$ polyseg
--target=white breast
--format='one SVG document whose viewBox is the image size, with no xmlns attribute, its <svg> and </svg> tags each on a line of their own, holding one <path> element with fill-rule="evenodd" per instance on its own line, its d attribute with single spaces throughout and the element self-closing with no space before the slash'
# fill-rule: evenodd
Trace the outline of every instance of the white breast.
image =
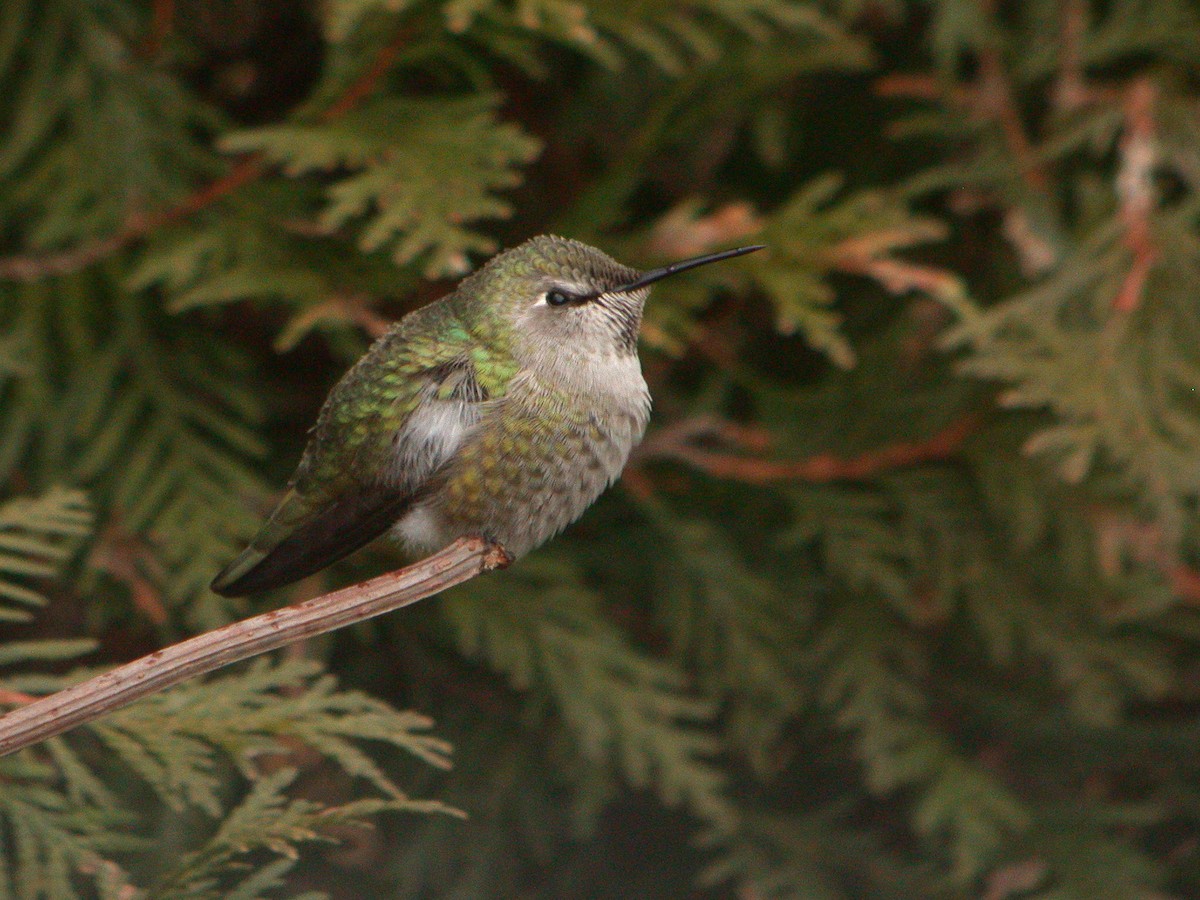
<svg viewBox="0 0 1200 900">
<path fill-rule="evenodd" d="M 412 414 L 394 440 L 394 475 L 396 483 L 413 488 L 417 487 L 456 452 L 470 432 L 480 421 L 479 405 L 456 400 L 429 400 L 421 404 Z"/>
</svg>

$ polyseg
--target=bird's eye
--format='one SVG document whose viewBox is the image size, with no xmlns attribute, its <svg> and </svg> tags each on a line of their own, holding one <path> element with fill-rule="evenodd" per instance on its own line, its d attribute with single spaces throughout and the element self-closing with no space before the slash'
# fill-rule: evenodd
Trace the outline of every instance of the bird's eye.
<svg viewBox="0 0 1200 900">
<path fill-rule="evenodd" d="M 553 306 L 560 306 L 568 303 L 572 298 L 562 291 L 552 290 L 546 293 L 545 298 L 547 304 Z"/>
</svg>

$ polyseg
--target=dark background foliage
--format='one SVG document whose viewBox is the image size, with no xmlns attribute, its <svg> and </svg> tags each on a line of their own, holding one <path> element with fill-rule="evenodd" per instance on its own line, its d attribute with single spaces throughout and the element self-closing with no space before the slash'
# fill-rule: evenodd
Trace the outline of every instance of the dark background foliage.
<svg viewBox="0 0 1200 900">
<path fill-rule="evenodd" d="M 710 0 L 652 3 L 618 0 L 6 0 L 0 8 L 0 561 L 0 701 L 12 705 L 195 632 L 398 565 L 395 550 L 381 544 L 294 588 L 254 602 L 221 601 L 206 584 L 248 537 L 285 483 L 327 389 L 390 321 L 442 294 L 490 253 L 546 230 L 582 239 L 640 267 L 753 240 L 768 250 L 656 286 L 643 332 L 642 361 L 656 401 L 652 428 L 620 483 L 563 536 L 515 566 L 421 605 L 157 697 L 0 763 L 0 897 L 330 897 L 1153 898 L 1200 896 L 1198 662 L 1200 586 L 1200 240 L 1200 13 L 1186 0 L 928 0 Z"/>
</svg>

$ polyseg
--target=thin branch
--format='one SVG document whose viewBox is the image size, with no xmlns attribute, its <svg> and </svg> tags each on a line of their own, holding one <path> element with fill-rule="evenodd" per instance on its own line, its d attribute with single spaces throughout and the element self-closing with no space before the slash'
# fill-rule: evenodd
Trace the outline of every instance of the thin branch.
<svg viewBox="0 0 1200 900">
<path fill-rule="evenodd" d="M 79 271 L 117 252 L 126 246 L 130 239 L 127 228 L 116 234 L 88 241 L 62 251 L 13 256 L 0 259 L 0 280 L 23 282 L 29 282 Z"/>
<path fill-rule="evenodd" d="M 900 97 L 942 102 L 966 110 L 980 120 L 995 123 L 998 127 L 1004 144 L 1027 187 L 1040 193 L 1048 189 L 1049 177 L 1029 135 L 1017 99 L 1017 94 L 1000 48 L 989 44 L 982 47 L 977 52 L 978 72 L 973 85 L 946 85 L 934 75 L 891 75 L 876 81 L 876 90 L 881 96 Z M 984 12 L 989 16 L 995 16 L 995 2 L 983 0 Z"/>
<path fill-rule="evenodd" d="M 324 122 L 334 121 L 353 110 L 374 91 L 382 79 L 396 62 L 412 36 L 409 28 L 400 28 L 390 42 L 379 51 L 369 67 L 325 110 L 321 117 Z"/>
<path fill-rule="evenodd" d="M 77 272 L 120 251 L 157 228 L 188 218 L 207 208 L 244 185 L 254 182 L 267 173 L 268 167 L 260 154 L 251 154 L 240 158 L 226 174 L 198 188 L 174 206 L 150 214 L 138 213 L 130 215 L 124 226 L 112 235 L 94 239 L 64 250 L 0 258 L 0 280 L 28 282 Z M 334 121 L 350 112 L 375 90 L 379 82 L 395 62 L 411 36 L 409 29 L 403 28 L 379 52 L 368 68 L 335 99 L 319 118 L 324 122 Z"/>
<path fill-rule="evenodd" d="M 774 460 L 715 451 L 695 446 L 690 440 L 706 434 L 731 434 L 707 418 L 700 418 L 657 434 L 643 445 L 637 457 L 638 462 L 654 457 L 678 459 L 713 476 L 753 484 L 793 481 L 824 483 L 833 481 L 863 479 L 889 470 L 951 458 L 978 428 L 979 418 L 968 413 L 926 440 L 914 442 L 897 442 L 851 457 L 842 457 L 825 453 L 798 460 Z M 647 486 L 636 470 L 630 485 L 635 493 L 645 492 Z"/>
<path fill-rule="evenodd" d="M 1116 182 L 1120 205 L 1120 216 L 1124 230 L 1124 241 L 1132 256 L 1130 268 L 1113 301 L 1113 309 L 1120 313 L 1131 313 L 1141 302 L 1146 282 L 1158 257 L 1158 251 L 1152 236 L 1151 217 L 1155 202 L 1153 179 L 1158 154 L 1154 113 L 1156 90 L 1150 78 L 1138 78 L 1129 88 L 1125 102 L 1125 130 L 1118 149 L 1120 161 Z"/>
<path fill-rule="evenodd" d="M 1016 164 L 1019 173 L 1032 190 L 1040 192 L 1048 189 L 1049 179 L 1035 152 L 1015 97 L 1015 91 L 999 50 L 990 46 L 979 51 L 979 76 L 978 93 L 981 107 L 989 112 L 989 117 L 998 123 L 1006 145 Z"/>
<path fill-rule="evenodd" d="M 1089 9 L 1085 0 L 1060 0 L 1060 44 L 1058 76 L 1052 91 L 1053 104 L 1061 111 L 1070 112 L 1083 106 L 1091 100 L 1091 92 L 1084 73 L 1083 44 L 1087 29 Z"/>
<path fill-rule="evenodd" d="M 143 571 L 148 568 L 153 575 L 161 578 L 165 575 L 162 565 L 142 536 L 124 527 L 119 513 L 113 510 L 93 546 L 88 567 L 107 572 L 129 589 L 133 604 L 150 622 L 161 626 L 169 620 L 169 614 L 159 591 Z"/>
<path fill-rule="evenodd" d="M 150 214 L 132 214 L 121 230 L 112 235 L 95 239 L 61 251 L 10 257 L 0 259 L 0 280 L 27 282 L 69 274 L 83 269 L 119 251 L 157 228 L 191 216 L 213 204 L 242 186 L 259 178 L 266 172 L 266 165 L 257 153 L 241 158 L 226 174 L 199 188 L 173 207 Z"/>
<path fill-rule="evenodd" d="M 150 31 L 143 48 L 144 55 L 150 58 L 155 58 L 160 54 L 173 27 L 176 12 L 175 5 L 175 0 L 153 0 Z"/>
<path fill-rule="evenodd" d="M 14 710 L 0 718 L 0 755 L 6 754 L 98 718 L 133 701 L 202 674 L 247 658 L 403 607 L 492 570 L 505 567 L 512 559 L 501 546 L 478 537 L 465 537 L 411 566 L 295 605 L 277 609 L 188 639 Z"/>
</svg>

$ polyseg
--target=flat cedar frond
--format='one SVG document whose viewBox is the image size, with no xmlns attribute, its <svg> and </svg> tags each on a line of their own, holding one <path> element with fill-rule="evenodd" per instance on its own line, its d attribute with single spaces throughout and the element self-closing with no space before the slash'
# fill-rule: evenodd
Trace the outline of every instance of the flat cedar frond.
<svg viewBox="0 0 1200 900">
<path fill-rule="evenodd" d="M 33 763 L 30 756 L 0 760 L 6 786 L 0 798 L 0 845 L 5 863 L 0 870 L 0 892 L 7 896 L 69 900 L 91 896 L 88 882 L 112 888 L 131 889 L 123 872 L 106 856 L 144 849 L 145 842 L 127 833 L 132 818 L 111 801 L 104 805 L 63 794 L 57 787 L 54 767 Z"/>
<path fill-rule="evenodd" d="M 122 808 L 118 773 L 129 771 L 175 815 L 198 809 L 220 825 L 215 834 L 173 866 L 162 866 L 146 896 L 175 898 L 249 896 L 285 885 L 282 876 L 295 861 L 297 845 L 314 840 L 331 840 L 330 833 L 384 812 L 462 814 L 442 803 L 408 799 L 359 745 L 364 742 L 401 748 L 429 765 L 447 767 L 449 744 L 425 733 L 432 723 L 424 716 L 398 711 L 366 695 L 338 690 L 316 663 L 298 660 L 280 664 L 259 661 L 245 672 L 185 686 L 155 696 L 88 727 L 92 739 L 54 738 L 47 744 L 45 762 L 31 749 L 0 761 L 7 787 L 0 805 L 0 844 L 13 860 L 12 878 L 45 884 L 47 899 L 81 897 L 80 885 L 122 874 L 103 854 L 118 854 L 124 859 L 153 851 L 153 840 L 120 836 L 140 831 L 150 810 L 143 802 L 136 815 Z M 257 767 L 264 756 L 293 753 L 302 747 L 373 787 L 380 797 L 333 805 L 297 799 L 284 792 L 297 774 L 290 768 L 264 775 Z M 288 865 L 257 864 L 235 890 L 229 874 L 249 866 L 232 863 L 260 849 L 282 856 Z M 242 771 L 251 787 L 245 798 L 231 807 L 230 762 Z M 44 896 L 18 890 L 20 896 Z"/>
<path fill-rule="evenodd" d="M 145 895 L 158 900 L 227 900 L 232 897 L 247 900 L 281 896 L 275 892 L 287 886 L 284 875 L 297 863 L 297 847 L 316 841 L 332 842 L 332 832 L 349 826 L 366 827 L 369 818 L 382 812 L 413 809 L 413 805 L 400 801 L 360 801 L 333 808 L 291 796 L 285 791 L 297 777 L 296 769 L 283 768 L 258 779 L 241 803 L 229 811 L 213 836 L 203 846 L 182 856 L 174 865 L 169 866 Z M 260 850 L 281 857 L 270 864 L 255 866 L 252 874 L 242 879 L 230 875 L 250 866 L 244 861 Z M 292 898 L 324 896 L 309 892 Z"/>
<path fill-rule="evenodd" d="M 289 176 L 338 168 L 348 171 L 326 188 L 327 202 L 319 217 L 322 228 L 333 230 L 353 223 L 360 228 L 359 245 L 367 253 L 387 247 L 398 264 L 429 255 L 423 269 L 428 277 L 462 273 L 467 268 L 467 253 L 495 250 L 494 242 L 463 227 L 463 223 L 506 216 L 512 211 L 494 192 L 519 183 L 515 167 L 533 160 L 540 145 L 513 125 L 495 121 L 496 96 L 479 96 L 436 100 L 395 99 L 371 102 L 333 124 L 271 126 L 230 135 L 224 141 L 225 149 L 236 152 L 259 151 L 282 164 Z M 453 170 L 445 167 L 447 158 L 460 161 Z"/>
<path fill-rule="evenodd" d="M 173 604 L 201 597 L 207 602 L 190 610 L 197 619 L 217 623 L 226 614 L 206 590 L 213 573 L 258 523 L 247 503 L 267 493 L 249 462 L 261 454 L 263 444 L 251 426 L 261 415 L 260 400 L 243 381 L 247 368 L 235 350 L 209 344 L 167 326 L 148 295 L 130 293 L 107 281 L 83 276 L 62 281 L 53 296 L 35 286 L 14 289 L 8 300 L 21 310 L 13 332 L 26 365 L 4 388 L 12 459 L 24 454 L 48 473 L 60 472 L 76 484 L 87 485 L 108 516 L 94 561 L 133 589 L 136 598 L 151 600 L 150 614 L 163 605 L 152 597 L 160 592 Z M 74 343 L 63 346 L 56 341 L 57 330 L 76 305 L 92 303 L 105 313 L 79 321 L 71 331 Z"/>
<path fill-rule="evenodd" d="M 51 489 L 39 497 L 9 499 L 0 505 L 0 597 L 7 605 L 0 609 L 0 618 L 27 622 L 32 617 L 26 608 L 44 605 L 44 597 L 37 589 L 38 579 L 53 575 L 78 545 L 79 540 L 91 532 L 94 514 L 85 494 L 80 491 L 60 487 Z"/>
<path fill-rule="evenodd" d="M 1037 895 L 1052 899 L 1090 896 L 1102 900 L 1118 900 L 1122 898 L 1163 896 L 1169 883 L 1162 865 L 1136 847 L 1118 837 L 1121 828 L 1156 819 L 1159 811 L 1150 808 L 1122 807 L 1118 804 L 1082 807 L 1071 804 L 1046 809 L 1045 816 L 1036 823 L 1029 838 L 1045 851 L 1038 877 L 1030 878 L 1043 890 Z M 1055 886 L 1049 883 L 1050 872 L 1055 874 Z"/>
<path fill-rule="evenodd" d="M 840 39 L 844 34 L 838 22 L 823 15 L 817 7 L 788 0 L 753 0 L 749 2 L 732 2 L 728 0 L 705 0 L 686 9 L 620 2 L 598 6 L 592 11 L 594 26 L 619 49 L 645 56 L 666 73 L 681 74 L 695 61 L 711 64 L 737 43 L 729 39 L 729 32 L 753 43 L 765 43 L 773 38 L 786 36 L 794 42 L 798 36 L 813 36 L 820 40 Z"/>
<path fill-rule="evenodd" d="M 845 606 L 827 622 L 814 648 L 821 681 L 818 694 L 840 727 L 854 732 L 867 784 L 876 791 L 888 793 L 907 787 L 918 797 L 913 809 L 913 826 L 925 839 L 946 845 L 955 875 L 960 881 L 975 878 L 986 869 L 1009 838 L 1027 828 L 1029 812 L 1004 784 L 955 749 L 929 714 L 929 700 L 910 666 L 915 656 L 913 643 L 864 604 L 856 608 Z"/>
<path fill-rule="evenodd" d="M 256 219 L 245 220 L 232 216 L 219 223 L 201 228 L 185 227 L 168 230 L 151 243 L 128 278 L 127 288 L 136 291 L 159 287 L 171 295 L 171 312 L 181 312 L 200 307 L 241 300 L 282 298 L 301 303 L 327 299 L 336 289 L 326 272 L 312 265 L 304 252 L 311 240 L 277 225 Z"/>
<path fill-rule="evenodd" d="M 963 613 L 987 651 L 998 665 L 1011 666 L 1024 659 L 1040 659 L 1051 682 L 1063 693 L 1068 709 L 1082 721 L 1115 725 L 1126 703 L 1161 695 L 1168 687 L 1161 646 L 1151 639 L 1113 633 L 1100 611 L 1085 604 L 1046 604 L 1039 599 L 1047 586 L 1043 579 L 1056 576 L 1055 593 L 1087 597 L 1088 588 L 1096 589 L 1084 559 L 1077 571 L 1050 570 L 1036 561 L 1046 552 L 1068 557 L 1081 534 L 1070 522 L 1056 520 L 1054 530 L 1026 534 L 1026 545 L 1012 553 L 989 535 L 981 518 L 961 516 L 967 485 L 915 476 L 889 479 L 882 491 L 817 487 L 793 492 L 799 527 L 785 538 L 787 546 L 807 547 L 821 555 L 827 575 L 849 591 L 876 596 L 912 626 L 922 628 Z M 1016 478 L 1010 469 L 1004 482 L 1010 502 Z M 1054 506 L 1039 515 L 1055 516 Z"/>
<path fill-rule="evenodd" d="M 797 676 L 798 668 L 787 649 L 798 633 L 805 631 L 812 609 L 779 595 L 774 585 L 737 556 L 737 548 L 710 523 L 679 518 L 666 508 L 649 502 L 642 507 L 652 521 L 665 551 L 657 562 L 658 602 L 655 607 L 675 655 L 688 669 L 699 672 L 704 691 L 728 705 L 729 734 L 755 766 L 765 769 L 770 765 L 763 752 L 809 698 Z"/>
<path fill-rule="evenodd" d="M 749 243 L 766 249 L 655 284 L 642 324 L 639 360 L 655 401 L 651 429 L 620 483 L 550 546 L 486 582 L 306 646 L 290 661 L 250 665 L 158 696 L 0 762 L 0 900 L 309 899 L 315 890 L 394 898 L 682 897 L 697 893 L 779 900 L 1082 900 L 1200 896 L 1196 662 L 1200 645 L 1200 14 L 1192 0 L 822 0 L 0 0 L 0 704 L 19 704 L 150 649 L 249 612 L 207 590 L 289 481 L 314 411 L 370 335 L 440 295 L 492 251 L 545 231 L 583 240 L 642 270 Z M 396 562 L 381 542 L 329 576 L 345 582 Z"/>
<path fill-rule="evenodd" d="M 618 637 L 618 633 L 583 619 L 562 624 L 547 621 L 539 628 L 545 677 L 563 718 L 581 744 L 581 752 L 594 760 L 605 760 L 618 769 L 633 788 L 651 788 L 670 806 L 682 805 L 719 836 L 732 828 L 737 815 L 724 794 L 726 777 L 717 766 L 707 761 L 722 749 L 718 740 L 695 727 L 713 720 L 715 706 L 687 693 L 685 680 L 677 670 L 666 663 L 636 656 Z"/>
<path fill-rule="evenodd" d="M 1052 409 L 1054 422 L 1030 435 L 1025 451 L 1051 459 L 1066 481 L 1079 482 L 1093 470 L 1116 469 L 1118 490 L 1136 494 L 1174 540 L 1180 534 L 1190 506 L 1200 497 L 1200 470 L 1193 463 L 1200 450 L 1200 427 L 1192 417 L 1194 384 L 1200 379 L 1200 356 L 1192 341 L 1180 338 L 1200 328 L 1193 300 L 1192 281 L 1170 273 L 1200 271 L 1200 260 L 1192 241 L 1172 240 L 1171 232 L 1184 224 L 1170 217 L 1163 224 L 1163 256 L 1149 276 L 1147 303 L 1130 317 L 1110 313 L 1125 280 L 1129 254 L 1114 224 L 1108 223 L 1085 241 L 1079 255 L 1063 259 L 1063 266 L 1032 290 L 970 318 L 948 336 L 949 341 L 972 348 L 962 365 L 964 371 L 1005 384 L 1002 400 L 1007 406 Z"/>
<path fill-rule="evenodd" d="M 631 58 L 646 59 L 662 71 L 677 75 L 696 65 L 710 64 L 740 42 L 765 43 L 772 39 L 810 37 L 823 41 L 846 36 L 839 23 L 813 6 L 791 0 L 712 0 L 680 6 L 622 2 L 595 4 L 566 0 L 447 0 L 441 3 L 444 25 L 451 34 L 480 39 L 490 50 L 538 75 L 546 74 L 535 43 L 516 36 L 560 42 L 610 67 L 618 67 Z M 414 5 L 406 0 L 339 0 L 328 5 L 324 21 L 327 33 L 335 43 L 346 43 L 356 30 L 370 28 L 384 15 L 404 19 Z"/>
<path fill-rule="evenodd" d="M 530 574 L 539 581 L 550 576 L 550 595 L 534 609 L 523 602 L 511 607 L 495 597 L 484 599 L 473 587 L 465 598 L 462 592 L 443 604 L 466 652 L 485 655 L 491 665 L 510 677 L 518 687 L 535 687 L 548 696 L 586 759 L 614 768 L 632 787 L 652 789 L 671 805 L 682 805 L 718 834 L 727 832 L 734 824 L 734 812 L 725 795 L 725 778 L 710 759 L 721 750 L 720 743 L 701 728 L 714 718 L 716 707 L 688 690 L 686 675 L 667 661 L 655 659 L 629 645 L 595 610 L 596 598 L 578 580 L 578 573 L 552 566 Z"/>
<path fill-rule="evenodd" d="M 928 873 L 887 846 L 886 837 L 855 828 L 848 823 L 848 810 L 840 803 L 813 806 L 800 816 L 778 816 L 767 810 L 751 809 L 745 814 L 739 831 L 719 860 L 704 873 L 705 880 L 717 883 L 736 875 L 765 900 L 840 900 L 848 896 L 843 886 L 849 882 L 867 883 L 872 897 L 881 900 L 906 900 L 918 892 L 932 898 L 949 898 L 955 896 L 949 887 L 928 889 Z M 861 860 L 868 856 L 878 864 L 863 872 Z"/>
<path fill-rule="evenodd" d="M 699 220 L 686 206 L 672 211 L 657 225 L 651 240 L 661 246 L 685 245 L 692 252 L 715 243 L 751 238 L 765 243 L 772 252 L 759 259 L 746 258 L 709 275 L 716 284 L 753 285 L 766 295 L 775 311 L 777 328 L 784 333 L 800 332 L 811 346 L 825 353 L 837 366 L 850 370 L 856 363 L 856 355 L 840 329 L 841 316 L 832 309 L 836 299 L 833 279 L 848 275 L 872 280 L 888 293 L 898 297 L 927 296 L 956 307 L 967 295 L 961 279 L 944 269 L 909 261 L 897 254 L 946 239 L 947 229 L 940 221 L 913 213 L 902 198 L 877 191 L 861 191 L 842 198 L 842 178 L 827 174 L 802 187 L 769 214 L 731 207 Z M 646 314 L 655 342 L 677 351 L 685 339 L 695 336 L 696 314 L 711 297 L 711 286 L 702 283 L 690 288 L 667 283 L 663 288 L 664 302 L 651 305 Z"/>
<path fill-rule="evenodd" d="M 0 112 L 0 210 L 19 219 L 27 246 L 46 248 L 106 235 L 121 228 L 130 212 L 174 200 L 184 193 L 193 177 L 213 170 L 215 155 L 198 147 L 196 132 L 215 123 L 212 113 L 174 79 L 138 58 L 126 42 L 135 23 L 128 6 L 115 0 L 80 5 L 18 1 L 5 4 L 0 30 L 8 39 L 0 66 L 0 90 L 7 99 Z"/>
<path fill-rule="evenodd" d="M 167 308 L 172 314 L 246 301 L 281 304 L 294 313 L 278 335 L 275 346 L 282 351 L 290 350 L 314 330 L 345 346 L 342 354 L 351 357 L 362 353 L 361 328 L 373 335 L 389 321 L 373 309 L 380 297 L 406 298 L 419 282 L 418 274 L 408 269 L 397 269 L 391 260 L 374 255 L 367 258 L 353 251 L 353 241 L 311 224 L 311 206 L 301 201 L 290 217 L 280 203 L 272 202 L 279 220 L 232 214 L 212 223 L 185 223 L 156 232 L 131 270 L 124 286 L 133 291 L 159 290 L 171 297 Z M 302 201 L 317 200 L 315 184 L 310 195 L 302 194 Z"/>
<path fill-rule="evenodd" d="M 277 665 L 258 663 L 241 675 L 184 685 L 117 712 L 91 727 L 97 738 L 122 759 L 170 806 L 194 804 L 217 817 L 221 807 L 214 749 L 221 750 L 251 776 L 257 756 L 285 751 L 289 746 L 307 746 L 354 778 L 362 778 L 390 799 L 408 802 L 401 791 L 357 744 L 371 740 L 404 750 L 431 765 L 448 768 L 449 745 L 423 732 L 433 725 L 426 717 L 398 711 L 364 694 L 335 690 L 334 679 L 319 676 L 320 667 L 311 662 L 295 661 Z M 156 727 L 165 717 L 173 724 L 168 732 Z M 428 804 L 413 804 L 414 808 L 428 808 Z"/>
<path fill-rule="evenodd" d="M 777 250 L 766 262 L 750 271 L 775 306 L 779 329 L 787 332 L 800 330 L 813 346 L 826 352 L 832 361 L 845 368 L 853 367 L 855 356 L 839 329 L 840 317 L 830 310 L 835 295 L 829 277 L 846 274 L 870 278 L 894 296 L 920 294 L 950 300 L 965 293 L 959 279 L 948 271 L 906 262 L 892 254 L 945 238 L 945 227 L 933 219 L 913 214 L 899 198 L 869 190 L 836 200 L 841 186 L 838 176 L 826 176 L 813 181 L 795 194 L 771 217 L 770 224 L 757 236 Z"/>
</svg>

